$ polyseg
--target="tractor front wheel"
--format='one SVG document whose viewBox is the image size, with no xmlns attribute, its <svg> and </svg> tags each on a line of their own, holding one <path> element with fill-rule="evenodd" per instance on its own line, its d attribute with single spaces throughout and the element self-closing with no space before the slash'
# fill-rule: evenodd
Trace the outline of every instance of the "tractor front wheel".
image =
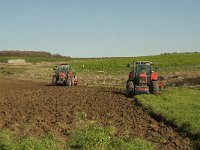
<svg viewBox="0 0 200 150">
<path fill-rule="evenodd" d="M 66 81 L 66 86 L 72 86 L 72 81 L 71 77 L 68 77 Z"/>
<path fill-rule="evenodd" d="M 156 96 L 159 92 L 159 90 L 158 81 L 152 81 L 151 84 L 151 92 L 152 94 L 156 94 Z"/>
<path fill-rule="evenodd" d="M 134 85 L 133 81 L 128 80 L 127 83 L 126 87 L 126 91 L 127 97 L 133 97 L 135 93 L 134 86 Z"/>
</svg>

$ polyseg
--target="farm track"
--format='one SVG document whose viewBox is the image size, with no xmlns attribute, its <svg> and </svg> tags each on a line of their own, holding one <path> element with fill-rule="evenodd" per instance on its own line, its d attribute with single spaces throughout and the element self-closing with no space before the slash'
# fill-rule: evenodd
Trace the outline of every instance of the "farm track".
<svg viewBox="0 0 200 150">
<path fill-rule="evenodd" d="M 49 132 L 53 133 L 57 137 L 67 139 L 75 123 L 75 112 L 82 112 L 86 113 L 86 118 L 90 120 L 96 120 L 103 125 L 111 125 L 115 127 L 117 132 L 116 136 L 124 136 L 128 135 L 132 137 L 137 137 L 148 140 L 158 147 L 156 149 L 190 149 L 190 139 L 186 137 L 184 138 L 180 136 L 169 127 L 165 126 L 162 122 L 160 123 L 153 119 L 145 112 L 141 108 L 134 105 L 131 99 L 127 98 L 122 94 L 122 90 L 114 88 L 81 86 L 71 87 L 60 86 L 56 87 L 50 86 L 46 83 L 42 82 L 25 81 L 0 79 L 0 130 L 8 130 L 12 131 L 18 135 L 25 136 L 42 136 Z"/>
</svg>

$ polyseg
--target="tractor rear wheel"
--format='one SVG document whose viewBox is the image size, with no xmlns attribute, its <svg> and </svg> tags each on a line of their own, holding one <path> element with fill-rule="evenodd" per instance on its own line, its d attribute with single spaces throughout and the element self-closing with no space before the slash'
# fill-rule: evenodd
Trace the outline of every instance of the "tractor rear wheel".
<svg viewBox="0 0 200 150">
<path fill-rule="evenodd" d="M 55 86 L 57 85 L 57 80 L 56 76 L 53 76 L 52 81 L 52 85 Z"/>
<path fill-rule="evenodd" d="M 78 83 L 78 76 L 76 76 L 78 75 L 74 76 L 74 85 L 77 85 Z"/>
<path fill-rule="evenodd" d="M 74 78 L 72 76 L 71 81 L 71 86 L 74 86 Z"/>
<path fill-rule="evenodd" d="M 66 81 L 66 86 L 72 86 L 72 81 L 71 77 L 68 77 Z"/>
<path fill-rule="evenodd" d="M 135 93 L 134 86 L 134 85 L 133 81 L 128 80 L 127 82 L 126 89 L 127 97 L 133 97 Z"/>
<path fill-rule="evenodd" d="M 151 84 L 151 92 L 152 94 L 156 94 L 156 96 L 159 92 L 159 90 L 158 81 L 152 81 Z"/>
</svg>

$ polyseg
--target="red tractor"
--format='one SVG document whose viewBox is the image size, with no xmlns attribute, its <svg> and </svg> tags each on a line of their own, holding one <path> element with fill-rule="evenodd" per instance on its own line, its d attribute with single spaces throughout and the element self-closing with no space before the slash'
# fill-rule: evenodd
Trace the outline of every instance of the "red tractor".
<svg viewBox="0 0 200 150">
<path fill-rule="evenodd" d="M 67 64 L 61 64 L 59 65 L 58 66 L 53 68 L 55 71 L 55 73 L 52 78 L 52 85 L 54 85 L 54 86 L 62 84 L 68 86 L 72 86 L 77 85 L 78 81 L 78 78 L 75 71 L 74 73 L 71 68 L 72 67 Z"/>
<path fill-rule="evenodd" d="M 154 72 L 152 68 L 152 63 L 148 61 L 134 61 L 133 64 L 133 68 L 131 72 L 129 73 L 129 77 L 127 81 L 126 90 L 127 96 L 131 97 L 137 94 L 146 94 L 150 93 L 154 94 L 158 94 L 161 88 L 162 85 L 163 87 L 163 83 L 159 82 L 158 79 L 158 73 Z"/>
</svg>

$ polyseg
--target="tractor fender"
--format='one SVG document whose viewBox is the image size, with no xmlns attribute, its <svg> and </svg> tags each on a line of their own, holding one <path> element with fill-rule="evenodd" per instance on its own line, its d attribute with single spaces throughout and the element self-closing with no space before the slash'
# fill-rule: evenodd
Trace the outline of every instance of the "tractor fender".
<svg viewBox="0 0 200 150">
<path fill-rule="evenodd" d="M 130 72 L 128 76 L 128 79 L 134 79 L 134 75 L 133 72 Z"/>
<path fill-rule="evenodd" d="M 152 82 L 153 81 L 157 81 L 158 79 L 158 73 L 154 72 L 152 72 L 151 77 Z"/>
</svg>

